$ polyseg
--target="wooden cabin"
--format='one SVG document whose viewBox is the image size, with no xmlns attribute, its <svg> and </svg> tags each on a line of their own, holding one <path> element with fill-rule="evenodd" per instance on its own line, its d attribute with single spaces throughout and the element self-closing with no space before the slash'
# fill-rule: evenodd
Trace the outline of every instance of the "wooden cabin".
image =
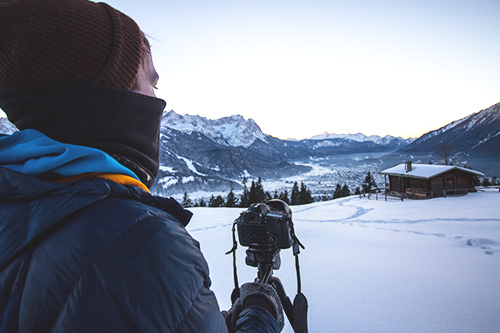
<svg viewBox="0 0 500 333">
<path fill-rule="evenodd" d="M 441 197 L 456 194 L 465 194 L 476 191 L 473 181 L 473 176 L 485 176 L 481 172 L 457 166 L 422 164 L 412 164 L 412 161 L 394 166 L 379 173 L 386 176 L 386 193 L 408 198 L 424 199 L 428 198 Z M 390 179 L 387 183 L 387 177 Z"/>
</svg>

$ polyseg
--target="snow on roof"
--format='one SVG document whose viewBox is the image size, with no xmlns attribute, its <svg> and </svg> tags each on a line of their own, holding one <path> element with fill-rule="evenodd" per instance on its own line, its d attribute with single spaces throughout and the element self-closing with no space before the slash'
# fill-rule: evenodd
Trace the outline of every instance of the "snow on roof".
<svg viewBox="0 0 500 333">
<path fill-rule="evenodd" d="M 456 169 L 466 172 L 481 176 L 485 175 L 481 172 L 470 169 L 465 168 L 456 166 L 442 165 L 418 164 L 412 164 L 411 171 L 407 172 L 406 169 L 406 162 L 387 169 L 380 172 L 380 174 L 417 178 L 429 179 L 436 176 L 449 171 Z"/>
</svg>

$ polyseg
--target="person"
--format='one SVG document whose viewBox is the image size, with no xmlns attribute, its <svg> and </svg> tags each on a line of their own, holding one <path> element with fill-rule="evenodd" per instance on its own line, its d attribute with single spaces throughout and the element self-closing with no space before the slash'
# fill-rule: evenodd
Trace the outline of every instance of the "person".
<svg viewBox="0 0 500 333">
<path fill-rule="evenodd" d="M 159 78 L 155 70 L 148 41 L 132 18 L 106 4 L 83 0 L 3 0 L 0 4 L 0 107 L 20 131 L 0 137 L 0 332 L 204 332 L 249 331 L 278 332 L 283 328 L 283 310 L 275 290 L 268 285 L 248 283 L 241 286 L 241 293 L 229 311 L 221 313 L 211 286 L 208 267 L 197 242 L 184 229 L 192 215 L 173 199 L 153 196 L 149 190 L 158 172 L 160 120 L 166 103 L 155 97 L 154 89 Z"/>
</svg>

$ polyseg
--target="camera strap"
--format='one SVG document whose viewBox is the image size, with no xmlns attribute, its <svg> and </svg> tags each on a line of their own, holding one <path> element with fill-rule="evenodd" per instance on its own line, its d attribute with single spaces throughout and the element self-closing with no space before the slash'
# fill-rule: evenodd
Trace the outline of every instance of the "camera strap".
<svg viewBox="0 0 500 333">
<path fill-rule="evenodd" d="M 292 244 L 293 254 L 295 258 L 295 262 L 297 278 L 297 294 L 301 294 L 301 285 L 300 268 L 298 255 L 300 254 L 300 248 L 305 249 L 305 247 L 299 240 L 296 235 L 294 230 L 294 226 L 292 221 L 289 221 L 290 226 L 290 230 L 293 243 Z"/>
<path fill-rule="evenodd" d="M 238 279 L 237 273 L 236 256 L 236 252 L 238 244 L 236 238 L 236 230 L 237 220 L 235 220 L 233 224 L 232 229 L 233 246 L 231 250 L 225 253 L 227 255 L 231 253 L 233 254 L 233 276 L 235 287 L 231 295 L 231 299 L 233 305 L 238 298 L 239 298 L 240 294 L 239 284 Z"/>
<path fill-rule="evenodd" d="M 301 291 L 301 284 L 300 269 L 299 260 L 298 256 L 300 252 L 300 248 L 305 249 L 304 245 L 300 242 L 295 233 L 294 228 L 292 221 L 290 221 L 290 226 L 291 234 L 293 242 L 292 246 L 293 248 L 293 254 L 295 257 L 295 262 L 297 277 L 297 294 L 294 299 L 292 313 L 293 311 L 293 321 L 291 321 L 295 333 L 304 333 L 308 332 L 307 323 L 307 318 L 308 304 L 307 299 Z"/>
</svg>

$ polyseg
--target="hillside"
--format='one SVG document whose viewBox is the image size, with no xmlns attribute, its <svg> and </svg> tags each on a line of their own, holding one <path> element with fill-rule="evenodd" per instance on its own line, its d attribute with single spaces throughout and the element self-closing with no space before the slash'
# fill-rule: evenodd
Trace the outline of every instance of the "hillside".
<svg viewBox="0 0 500 333">
<path fill-rule="evenodd" d="M 500 161 L 500 102 L 488 108 L 480 111 L 459 120 L 450 123 L 438 129 L 427 133 L 423 135 L 410 144 L 398 150 L 395 154 L 402 156 L 408 156 L 412 155 L 421 157 L 426 156 L 437 161 L 442 161 L 442 148 L 445 146 L 450 160 L 454 160 L 459 163 L 471 165 L 486 172 L 497 174 L 500 170 L 498 166 Z"/>
</svg>

